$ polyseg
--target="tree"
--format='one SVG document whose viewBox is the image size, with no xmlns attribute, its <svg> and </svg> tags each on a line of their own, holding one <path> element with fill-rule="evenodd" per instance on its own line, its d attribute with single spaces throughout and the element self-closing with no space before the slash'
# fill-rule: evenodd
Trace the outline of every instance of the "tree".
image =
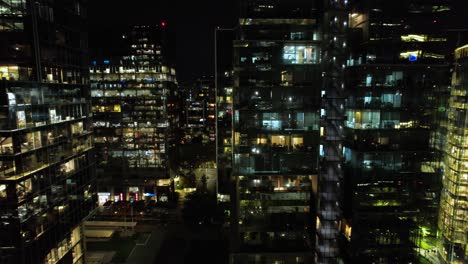
<svg viewBox="0 0 468 264">
<path fill-rule="evenodd" d="M 183 218 L 186 223 L 193 226 L 197 226 L 209 224 L 222 224 L 224 217 L 222 209 L 218 207 L 216 197 L 216 195 L 205 192 L 196 191 L 187 195 L 184 203 L 184 207 L 182 211 Z"/>
<path fill-rule="evenodd" d="M 203 174 L 201 178 L 201 190 L 202 192 L 206 192 L 207 190 L 207 178 L 205 174 Z"/>
<path fill-rule="evenodd" d="M 196 188 L 196 176 L 194 172 L 192 171 L 190 171 L 186 176 L 187 183 L 187 187 L 190 188 Z"/>
</svg>

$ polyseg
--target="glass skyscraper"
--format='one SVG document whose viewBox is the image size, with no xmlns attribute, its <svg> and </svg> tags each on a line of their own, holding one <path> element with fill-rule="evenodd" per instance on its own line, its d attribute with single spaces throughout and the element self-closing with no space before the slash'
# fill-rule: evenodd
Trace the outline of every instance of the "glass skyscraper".
<svg viewBox="0 0 468 264">
<path fill-rule="evenodd" d="M 166 201 L 171 197 L 172 189 L 169 173 L 169 153 L 174 142 L 174 131 L 178 124 L 178 115 L 175 110 L 176 104 L 177 83 L 174 69 L 167 64 L 167 60 L 165 36 L 166 24 L 152 26 L 144 25 L 134 26 L 128 30 L 123 29 L 118 35 L 118 42 L 122 47 L 117 51 L 111 47 L 102 47 L 106 56 L 100 56 L 93 60 L 90 67 L 92 104 L 95 138 L 99 162 L 98 171 L 99 202 L 127 200 L 147 200 Z"/>
<path fill-rule="evenodd" d="M 95 206 L 95 164 L 90 107 L 90 97 L 87 56 L 86 1 L 49 1 L 9 0 L 0 2 L 0 101 L 0 212 L 1 218 L 0 263 L 84 263 L 84 255 L 81 222 Z"/>
<path fill-rule="evenodd" d="M 455 49 L 455 69 L 452 79 L 452 87 L 450 97 L 446 151 L 446 155 L 444 160 L 443 181 L 439 214 L 440 246 L 439 250 L 440 256 L 445 263 L 466 263 L 468 259 L 467 237 L 468 227 L 468 144 L 468 107 L 467 103 L 468 95 L 468 45 Z"/>
<path fill-rule="evenodd" d="M 346 87 L 347 93 L 345 129 L 344 133 L 345 177 L 344 188 L 345 200 L 344 215 L 346 220 L 343 231 L 350 244 L 348 254 L 351 261 L 362 263 L 407 263 L 417 261 L 423 251 L 435 250 L 437 242 L 437 216 L 441 184 L 442 136 L 446 133 L 444 124 L 446 100 L 450 86 L 450 64 L 452 53 L 458 39 L 457 28 L 452 21 L 456 13 L 450 1 L 354 1 L 349 20 L 349 41 L 350 51 L 346 72 Z"/>
<path fill-rule="evenodd" d="M 314 257 L 315 212 L 318 166 L 321 75 L 321 36 L 317 20 L 317 7 L 314 1 L 241 1 L 241 13 L 237 38 L 234 42 L 233 95 L 233 174 L 236 184 L 235 193 L 230 197 L 235 207 L 232 211 L 233 245 L 232 263 L 311 263 Z"/>
</svg>

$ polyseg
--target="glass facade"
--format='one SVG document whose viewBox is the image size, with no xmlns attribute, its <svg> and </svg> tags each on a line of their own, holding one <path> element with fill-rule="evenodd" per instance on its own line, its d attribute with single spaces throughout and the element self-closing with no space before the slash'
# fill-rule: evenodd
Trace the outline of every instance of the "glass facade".
<svg viewBox="0 0 468 264">
<path fill-rule="evenodd" d="M 429 1 L 356 1 L 348 21 L 350 28 L 350 56 L 346 64 L 346 87 L 348 95 L 346 103 L 346 119 L 344 132 L 345 182 L 345 222 L 342 228 L 349 245 L 348 256 L 353 262 L 398 263 L 413 262 L 435 250 L 437 242 L 437 215 L 441 182 L 441 169 L 443 137 L 445 133 L 445 109 L 450 88 L 450 67 L 446 62 L 451 60 L 450 56 L 456 41 L 456 32 L 448 31 L 454 13 L 448 1 L 439 2 Z"/>
<path fill-rule="evenodd" d="M 467 236 L 468 224 L 467 218 L 468 213 L 468 144 L 466 141 L 468 134 L 467 128 L 468 124 L 468 108 L 467 103 L 468 79 L 468 46 L 464 46 L 455 50 L 455 69 L 452 80 L 452 90 L 451 90 L 446 151 L 444 162 L 443 179 L 443 187 L 441 197 L 439 216 L 440 244 L 439 252 L 441 258 L 444 263 L 466 263 L 468 260 L 468 240 Z"/>
<path fill-rule="evenodd" d="M 225 71 L 225 72 L 218 73 L 217 110 L 217 156 L 218 178 L 218 200 L 226 203 L 227 210 L 229 210 L 229 205 L 232 189 L 231 175 L 232 169 L 232 138 L 233 98 L 232 75 L 232 71 Z"/>
<path fill-rule="evenodd" d="M 215 108 L 216 128 L 215 126 L 216 140 L 215 144 L 216 148 L 217 184 L 217 194 L 218 206 L 223 210 L 225 217 L 225 226 L 229 227 L 231 223 L 231 212 L 234 207 L 232 197 L 234 197 L 233 192 L 235 193 L 232 174 L 232 138 L 233 104 L 233 67 L 232 63 L 233 53 L 233 42 L 236 31 L 233 29 L 221 29 L 217 28 L 215 31 L 215 49 L 216 53 L 215 62 L 215 93 L 216 103 Z M 238 236 L 235 234 L 229 237 L 233 239 Z"/>
<path fill-rule="evenodd" d="M 355 258 L 363 259 L 374 258 L 381 259 L 412 258 L 414 249 L 420 245 L 422 237 L 421 227 L 430 229 L 435 236 L 434 221 L 437 210 L 440 169 L 440 154 L 430 146 L 430 136 L 433 121 L 430 115 L 436 111 L 431 99 L 431 89 L 437 86 L 441 87 L 445 85 L 443 78 L 439 78 L 441 73 L 448 74 L 448 69 L 434 67 L 428 70 L 426 66 L 406 68 L 395 67 L 402 72 L 405 85 L 388 85 L 379 89 L 347 86 L 353 90 L 353 95 L 348 97 L 347 114 L 345 133 L 344 152 L 348 186 L 352 186 L 352 201 L 353 215 L 353 235 L 350 244 L 363 252 Z M 359 76 L 356 72 L 362 71 L 362 67 L 356 66 L 349 69 L 350 75 Z M 386 67 L 378 71 L 382 74 L 393 74 L 392 67 Z M 392 102 L 384 102 L 384 99 L 392 96 L 397 99 Z M 428 83 L 422 85 L 418 84 L 418 78 Z M 387 246 L 386 250 L 380 250 L 382 244 Z M 399 252 L 399 256 L 390 252 Z M 374 251 L 368 251 L 370 247 Z M 359 98 L 362 91 L 363 96 Z"/>
<path fill-rule="evenodd" d="M 186 88 L 184 99 L 184 107 L 182 119 L 184 123 L 185 137 L 189 140 L 194 137 L 201 136 L 202 138 L 202 143 L 206 144 L 215 141 L 215 90 L 213 78 L 205 77 L 197 79 L 194 85 Z"/>
<path fill-rule="evenodd" d="M 174 138 L 173 129 L 178 121 L 175 102 L 177 83 L 174 69 L 166 65 L 164 58 L 163 34 L 165 29 L 161 27 L 136 26 L 121 35 L 126 49 L 122 54 L 115 54 L 111 57 L 93 61 L 90 69 L 92 105 L 95 139 L 99 162 L 98 173 L 99 179 L 100 203 L 124 199 L 166 199 L 169 195 L 170 184 L 168 166 L 170 149 Z"/>
<path fill-rule="evenodd" d="M 313 1 L 241 1 L 242 11 L 237 38 L 234 42 L 233 101 L 232 169 L 236 184 L 235 193 L 231 198 L 234 205 L 231 224 L 234 231 L 234 252 L 231 256 L 231 263 L 308 263 L 313 261 L 315 219 L 314 215 L 318 168 L 321 73 L 320 62 L 321 47 L 320 36 L 316 22 L 316 10 Z"/>
<path fill-rule="evenodd" d="M 83 263 L 84 256 L 81 222 L 96 205 L 95 189 L 94 152 L 90 106 L 90 95 L 87 65 L 87 35 L 85 25 L 85 5 L 83 1 L 69 2 L 10 0 L 0 2 L 1 25 L 0 30 L 0 75 L 2 79 L 0 86 L 1 107 L 0 112 L 0 210 L 2 221 L 0 228 L 2 234 L 0 259 L 5 263 Z"/>
</svg>

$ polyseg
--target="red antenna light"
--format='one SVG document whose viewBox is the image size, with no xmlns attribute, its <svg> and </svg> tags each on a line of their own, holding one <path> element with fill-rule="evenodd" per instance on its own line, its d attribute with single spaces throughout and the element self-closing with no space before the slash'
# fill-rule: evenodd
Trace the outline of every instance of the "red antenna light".
<svg viewBox="0 0 468 264">
<path fill-rule="evenodd" d="M 161 22 L 161 26 L 164 27 L 166 26 L 166 22 L 162 21 L 164 22 Z"/>
</svg>

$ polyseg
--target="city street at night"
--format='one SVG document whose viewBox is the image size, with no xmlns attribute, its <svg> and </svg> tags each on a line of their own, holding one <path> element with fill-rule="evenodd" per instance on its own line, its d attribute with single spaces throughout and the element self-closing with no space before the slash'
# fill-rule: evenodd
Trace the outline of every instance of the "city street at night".
<svg viewBox="0 0 468 264">
<path fill-rule="evenodd" d="M 0 264 L 375 264 L 468 264 L 468 0 L 215 0 L 193 1 L 161 0 L 0 0 Z"/>
</svg>

